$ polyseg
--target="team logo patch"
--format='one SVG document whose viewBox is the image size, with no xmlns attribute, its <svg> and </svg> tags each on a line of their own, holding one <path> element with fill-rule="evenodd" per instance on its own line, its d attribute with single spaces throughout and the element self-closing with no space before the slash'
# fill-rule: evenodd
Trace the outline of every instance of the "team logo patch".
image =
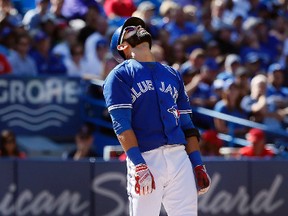
<svg viewBox="0 0 288 216">
<path fill-rule="evenodd" d="M 180 113 L 176 106 L 173 106 L 167 110 L 168 112 L 173 114 L 174 118 L 175 118 L 176 124 L 177 126 L 179 124 L 180 114 Z"/>
</svg>

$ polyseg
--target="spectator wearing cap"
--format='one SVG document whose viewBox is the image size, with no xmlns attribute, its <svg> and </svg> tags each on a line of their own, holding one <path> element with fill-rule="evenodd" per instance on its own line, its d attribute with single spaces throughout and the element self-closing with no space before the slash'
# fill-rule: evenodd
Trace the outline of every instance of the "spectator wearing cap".
<svg viewBox="0 0 288 216">
<path fill-rule="evenodd" d="M 246 112 L 250 113 L 250 120 L 257 122 L 262 123 L 268 126 L 269 128 L 277 130 L 278 129 L 283 129 L 282 122 L 282 117 L 278 110 L 273 109 L 275 108 L 273 104 L 272 103 L 269 107 L 268 100 L 268 99 L 266 95 L 267 89 L 267 78 L 264 74 L 259 74 L 255 76 L 251 79 L 250 85 L 250 89 L 251 93 L 243 98 L 241 102 L 241 106 Z"/>
<path fill-rule="evenodd" d="M 27 34 L 21 34 L 23 35 L 18 35 L 15 40 L 15 52 L 8 57 L 8 60 L 11 66 L 13 75 L 28 76 L 36 76 L 38 73 L 36 63 L 32 57 L 30 56 L 29 51 L 31 47 L 31 40 L 29 35 Z"/>
<path fill-rule="evenodd" d="M 234 79 L 229 79 L 224 82 L 224 83 L 221 100 L 217 102 L 214 108 L 215 111 L 225 114 L 244 119 L 248 119 L 248 113 L 240 107 L 240 90 Z M 216 117 L 215 116 L 214 121 L 215 128 L 218 133 L 222 133 L 231 135 L 233 137 L 238 137 L 243 138 L 247 132 L 247 128 L 244 126 L 233 122 L 229 122 L 229 120 L 224 120 Z"/>
<path fill-rule="evenodd" d="M 267 157 L 271 157 L 275 156 L 275 152 L 270 148 L 268 146 L 266 143 L 266 137 L 264 131 L 261 130 L 256 128 L 251 128 L 253 129 L 250 129 L 246 136 L 246 139 L 249 143 L 249 145 L 244 147 L 241 147 L 239 151 L 240 155 L 246 157 L 262 157 L 260 158 Z"/>
<path fill-rule="evenodd" d="M 64 64 L 62 58 L 58 56 L 53 54 L 51 51 L 51 40 L 49 36 L 44 32 L 40 30 L 35 33 L 34 38 L 34 44 L 33 48 L 30 53 L 32 57 L 35 61 L 37 66 L 38 74 L 41 75 L 65 75 L 66 73 L 66 69 Z"/>
<path fill-rule="evenodd" d="M 94 138 L 93 129 L 91 125 L 89 124 L 83 124 L 77 133 L 75 137 L 75 142 L 76 146 L 73 150 L 66 152 L 63 153 L 63 159 L 83 160 L 84 159 L 93 159 L 97 158 L 97 154 L 93 147 Z"/>
<path fill-rule="evenodd" d="M 230 79 L 234 79 L 235 77 L 235 72 L 237 68 L 241 66 L 241 61 L 240 57 L 236 54 L 230 54 L 226 56 L 224 66 L 224 71 L 220 72 L 217 76 L 217 79 L 221 79 L 225 81 L 225 80 Z"/>
<path fill-rule="evenodd" d="M 201 72 L 193 77 L 191 82 L 186 86 L 186 90 L 189 97 L 192 108 L 202 107 L 210 109 L 213 109 L 214 105 L 216 104 L 217 100 L 213 93 L 213 88 L 212 86 L 218 72 L 218 66 L 215 61 L 210 59 L 206 61 L 199 71 Z M 194 123 L 199 127 L 205 129 L 213 128 L 214 127 L 212 118 L 195 112 L 193 119 Z"/>
<path fill-rule="evenodd" d="M 221 79 L 216 79 L 213 81 L 212 88 L 212 97 L 216 98 L 214 100 L 218 102 L 220 100 L 221 100 L 223 92 L 223 88 L 225 81 L 224 81 Z"/>
<path fill-rule="evenodd" d="M 257 52 L 250 52 L 244 57 L 244 64 L 248 71 L 249 71 L 249 75 L 251 78 L 258 74 L 265 74 L 265 71 L 263 67 L 264 67 L 263 62 L 261 58 L 261 54 Z"/>
<path fill-rule="evenodd" d="M 217 132 L 215 130 L 211 129 L 207 130 L 204 130 L 201 134 L 201 138 L 199 144 L 202 156 L 220 156 L 220 152 L 219 151 L 221 147 L 222 147 L 224 143 L 223 142 L 218 136 Z"/>
<path fill-rule="evenodd" d="M 240 99 L 241 101 L 243 97 L 250 94 L 250 79 L 251 77 L 249 72 L 246 67 L 240 66 L 242 67 L 237 68 L 235 72 L 235 83 L 239 86 L 240 92 Z"/>
<path fill-rule="evenodd" d="M 213 40 L 212 40 L 208 42 L 205 49 L 206 57 L 209 58 L 216 60 L 217 60 L 218 57 L 222 55 L 221 50 L 217 41 Z"/>
<path fill-rule="evenodd" d="M 25 14 L 23 19 L 22 21 L 29 31 L 32 30 L 38 29 L 40 27 L 41 19 L 46 15 L 50 13 L 49 10 L 49 8 L 50 0 L 35 0 L 36 6 L 36 8 L 28 10 Z"/>
<path fill-rule="evenodd" d="M 201 67 L 204 65 L 206 58 L 204 49 L 200 48 L 196 48 L 190 53 L 189 58 L 187 61 L 180 66 L 179 71 L 181 75 L 184 82 L 184 85 L 186 85 L 191 82 L 192 79 L 194 75 L 199 74 L 200 72 Z"/>
<path fill-rule="evenodd" d="M 283 86 L 284 82 L 284 68 L 278 63 L 274 63 L 269 66 L 267 73 L 267 102 L 269 106 L 273 106 L 275 107 L 275 111 L 279 109 L 283 109 L 287 107 L 288 105 L 288 93 L 287 88 Z"/>
<path fill-rule="evenodd" d="M 52 14 L 50 13 L 48 13 L 41 17 L 39 27 L 38 29 L 41 30 L 47 34 L 51 39 L 51 44 L 54 45 L 54 37 L 57 35 L 55 35 L 57 23 L 56 17 Z"/>
</svg>

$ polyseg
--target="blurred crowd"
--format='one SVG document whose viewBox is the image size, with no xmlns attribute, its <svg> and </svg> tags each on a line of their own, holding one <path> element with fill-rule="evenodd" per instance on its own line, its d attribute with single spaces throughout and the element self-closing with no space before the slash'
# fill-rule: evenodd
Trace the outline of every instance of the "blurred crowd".
<svg viewBox="0 0 288 216">
<path fill-rule="evenodd" d="M 18 1 L 17 8 L 12 0 L 0 0 L 0 75 L 8 74 L 24 76 L 54 75 L 88 78 L 95 78 L 104 80 L 107 75 L 117 64 L 109 50 L 109 42 L 114 30 L 122 24 L 127 17 L 132 16 L 140 17 L 145 21 L 153 39 L 152 51 L 157 61 L 169 64 L 181 73 L 193 109 L 199 106 L 244 119 L 251 120 L 268 125 L 273 130 L 286 130 L 288 124 L 288 0 L 166 0 L 162 1 L 156 0 L 147 1 L 135 0 L 35 0 L 35 7 L 25 10 Z M 229 122 L 199 114 L 195 114 L 194 119 L 196 125 L 203 130 L 213 129 L 219 133 L 224 133 L 239 137 L 245 138 L 249 128 L 235 124 L 232 128 Z"/>
</svg>

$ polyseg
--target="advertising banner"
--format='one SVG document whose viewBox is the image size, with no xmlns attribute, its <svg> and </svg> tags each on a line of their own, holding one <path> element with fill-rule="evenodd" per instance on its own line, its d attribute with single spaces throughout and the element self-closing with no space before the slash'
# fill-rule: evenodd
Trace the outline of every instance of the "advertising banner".
<svg viewBox="0 0 288 216">
<path fill-rule="evenodd" d="M 44 160 L 25 160 L 0 160 L 0 169 L 2 174 L 0 180 L 0 216 L 29 216 L 33 215 L 46 216 L 62 215 L 67 216 L 128 216 L 129 201 L 126 191 L 126 167 L 125 162 L 79 161 Z M 252 216 L 256 215 L 263 216 L 286 216 L 288 209 L 288 191 L 285 183 L 288 179 L 287 165 L 288 161 L 265 161 L 251 160 L 247 161 L 227 160 L 206 161 L 207 168 L 212 180 L 212 184 L 209 192 L 199 198 L 199 216 Z M 166 216 L 165 210 L 162 208 L 160 215 Z"/>
<path fill-rule="evenodd" d="M 73 215 L 78 216 L 90 216 L 91 200 L 91 167 L 89 162 L 85 161 L 56 161 L 42 160 L 44 161 L 22 160 L 18 165 L 17 173 L 18 177 L 18 183 L 17 187 L 18 193 L 15 199 L 15 211 L 17 215 L 28 216 L 34 215 L 45 216 L 47 215 L 54 216 L 58 215 L 69 216 Z"/>
<path fill-rule="evenodd" d="M 17 135 L 28 135 L 63 136 L 69 136 L 75 133 L 77 127 L 71 127 L 71 125 L 76 125 L 78 126 L 81 119 L 80 114 L 79 98 L 80 92 L 80 79 L 64 77 L 39 77 L 35 78 L 27 77 L 4 76 L 0 78 L 0 130 L 7 128 L 12 129 Z"/>
<path fill-rule="evenodd" d="M 14 216 L 14 196 L 16 192 L 17 189 L 16 184 L 16 179 L 15 164 L 16 164 L 15 160 L 7 159 L 1 159 L 0 164 L 0 169 L 1 173 L 0 178 L 0 215 L 5 215 Z"/>
</svg>

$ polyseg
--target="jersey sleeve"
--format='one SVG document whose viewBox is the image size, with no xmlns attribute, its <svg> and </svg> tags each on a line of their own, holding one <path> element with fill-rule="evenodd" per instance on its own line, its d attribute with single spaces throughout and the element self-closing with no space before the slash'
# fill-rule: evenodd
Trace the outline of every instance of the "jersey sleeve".
<svg viewBox="0 0 288 216">
<path fill-rule="evenodd" d="M 120 68 L 121 69 L 116 69 L 112 70 L 106 79 L 103 86 L 103 93 L 109 113 L 112 110 L 116 109 L 125 108 L 132 108 L 132 103 L 131 88 L 129 85 L 129 79 L 127 75 L 125 77 L 125 73 L 124 70 Z"/>
</svg>

